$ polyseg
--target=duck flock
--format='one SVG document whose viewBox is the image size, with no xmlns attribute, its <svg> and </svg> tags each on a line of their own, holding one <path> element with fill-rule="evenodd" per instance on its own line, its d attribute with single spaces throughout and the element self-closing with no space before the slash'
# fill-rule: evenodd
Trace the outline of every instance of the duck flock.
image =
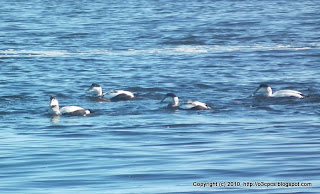
<svg viewBox="0 0 320 194">
<path fill-rule="evenodd" d="M 123 90 L 113 90 L 103 93 L 102 88 L 99 84 L 93 83 L 86 92 L 93 94 L 93 97 L 100 101 L 112 102 L 121 101 L 134 100 L 135 96 L 132 92 Z M 208 110 L 212 108 L 205 103 L 199 101 L 195 101 L 189 100 L 185 102 L 179 103 L 179 98 L 173 93 L 167 93 L 161 101 L 161 103 L 166 102 L 168 103 L 167 108 L 172 109 L 197 110 Z M 64 114 L 76 116 L 85 116 L 91 114 L 91 110 L 78 106 L 65 106 L 61 108 L 59 107 L 59 103 L 56 97 L 50 96 L 50 108 L 49 113 L 53 115 L 64 115 Z M 258 88 L 250 95 L 253 97 L 289 97 L 302 98 L 307 97 L 300 92 L 293 90 L 280 90 L 273 93 L 271 87 L 266 84 L 260 84 Z"/>
</svg>

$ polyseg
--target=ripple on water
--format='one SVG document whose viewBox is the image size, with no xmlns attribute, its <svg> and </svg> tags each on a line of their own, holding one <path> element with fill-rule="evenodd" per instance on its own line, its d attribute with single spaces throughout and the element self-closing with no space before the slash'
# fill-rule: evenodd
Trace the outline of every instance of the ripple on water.
<svg viewBox="0 0 320 194">
<path fill-rule="evenodd" d="M 319 121 L 320 111 L 318 67 L 319 59 L 318 26 L 319 20 L 318 5 L 311 1 L 297 1 L 288 3 L 284 1 L 221 1 L 217 2 L 179 1 L 135 1 L 114 3 L 103 1 L 87 2 L 63 1 L 57 6 L 57 1 L 31 1 L 7 2 L 0 7 L 0 16 L 4 22 L 0 22 L 0 131 L 0 165 L 1 175 L 0 190 L 15 193 L 42 193 L 49 190 L 55 193 L 77 192 L 88 193 L 191 193 L 232 192 L 253 193 L 257 192 L 274 193 L 316 193 L 319 189 Z M 314 186 L 293 188 L 277 187 L 196 187 L 191 184 L 195 182 L 229 181 L 258 182 L 311 182 Z M 111 103 L 92 100 L 86 92 L 91 83 L 100 83 L 105 91 L 119 89 L 132 91 L 137 97 L 132 101 Z M 167 92 L 174 92 L 182 100 L 199 100 L 212 106 L 213 110 L 201 111 L 168 110 L 160 101 Z M 248 98 L 260 83 L 268 83 L 274 90 L 293 89 L 308 95 L 305 99 L 285 98 Z M 60 116 L 54 117 L 48 114 L 50 96 L 56 96 L 62 106 L 78 105 L 92 110 L 92 114 L 85 117 Z"/>
</svg>

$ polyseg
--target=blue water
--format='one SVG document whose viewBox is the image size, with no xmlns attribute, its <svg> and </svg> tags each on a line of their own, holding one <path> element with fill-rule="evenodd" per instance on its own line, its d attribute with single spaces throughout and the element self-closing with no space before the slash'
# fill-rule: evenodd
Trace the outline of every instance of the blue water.
<svg viewBox="0 0 320 194">
<path fill-rule="evenodd" d="M 254 193 L 258 191 L 265 193 L 318 193 L 320 189 L 320 91 L 319 65 L 320 61 L 320 9 L 318 1 L 307 0 L 287 1 L 283 0 L 241 1 L 224 0 L 212 1 L 166 1 L 127 1 L 76 1 L 2 0 L 0 8 L 0 146 L 0 193 L 200 193 L 223 192 Z M 99 83 L 104 90 L 121 89 L 132 91 L 136 96 L 135 100 L 124 102 L 97 102 L 90 99 L 85 92 L 92 83 Z M 166 104 L 159 103 L 167 92 L 173 92 L 183 101 L 190 99 L 202 101 L 214 108 L 207 111 L 175 111 L 166 109 Z M 51 117 L 48 113 L 50 95 L 56 96 L 61 105 L 79 105 L 94 111 L 92 115 L 84 117 Z M 276 91 L 282 89 L 292 89 L 300 91 L 309 96 L 303 99 L 284 98 L 258 99 L 248 97 L 260 83 L 267 83 Z M 286 187 L 244 186 L 243 182 L 290 182 L 311 183 L 313 186 Z M 239 181 L 241 186 L 211 187 L 196 187 L 194 183 Z"/>
</svg>

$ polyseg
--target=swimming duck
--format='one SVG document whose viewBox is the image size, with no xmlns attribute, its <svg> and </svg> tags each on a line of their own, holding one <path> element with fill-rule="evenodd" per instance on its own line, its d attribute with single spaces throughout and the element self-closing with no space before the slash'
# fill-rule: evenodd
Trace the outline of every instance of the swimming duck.
<svg viewBox="0 0 320 194">
<path fill-rule="evenodd" d="M 167 100 L 169 101 L 168 108 L 176 109 L 181 108 L 179 109 L 192 110 L 204 110 L 211 109 L 211 107 L 204 103 L 197 101 L 192 101 L 190 100 L 179 105 L 179 99 L 175 94 L 171 93 L 167 93 L 163 99 L 160 101 L 163 102 Z"/>
<path fill-rule="evenodd" d="M 301 92 L 293 90 L 280 90 L 273 93 L 271 87 L 270 87 L 266 84 L 260 84 L 258 88 L 253 92 L 252 96 L 258 96 L 275 97 L 289 97 L 304 98 L 304 96 Z"/>
<path fill-rule="evenodd" d="M 94 93 L 97 98 L 98 96 L 99 100 L 106 101 L 119 101 L 130 100 L 134 98 L 134 94 L 131 92 L 123 90 L 112 90 L 105 93 L 102 93 L 102 88 L 100 85 L 93 83 L 87 91 L 87 93 Z"/>
<path fill-rule="evenodd" d="M 66 106 L 59 109 L 59 103 L 57 99 L 55 97 L 51 96 L 50 98 L 50 102 L 51 112 L 53 115 L 60 115 L 65 114 L 77 116 L 85 116 L 91 113 L 90 110 L 88 110 L 78 106 Z"/>
</svg>

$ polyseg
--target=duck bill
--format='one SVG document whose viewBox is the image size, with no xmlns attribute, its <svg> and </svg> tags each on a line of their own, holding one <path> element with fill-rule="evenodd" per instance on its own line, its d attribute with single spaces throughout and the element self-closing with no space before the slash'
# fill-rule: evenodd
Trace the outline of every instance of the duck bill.
<svg viewBox="0 0 320 194">
<path fill-rule="evenodd" d="M 254 97 L 257 92 L 261 87 L 260 86 L 250 95 L 252 97 L 253 95 Z"/>
<path fill-rule="evenodd" d="M 163 103 L 167 98 L 168 97 L 164 97 L 160 102 L 161 103 Z"/>
<path fill-rule="evenodd" d="M 91 87 L 85 92 L 88 93 L 89 93 L 93 91 L 93 88 Z"/>
</svg>

